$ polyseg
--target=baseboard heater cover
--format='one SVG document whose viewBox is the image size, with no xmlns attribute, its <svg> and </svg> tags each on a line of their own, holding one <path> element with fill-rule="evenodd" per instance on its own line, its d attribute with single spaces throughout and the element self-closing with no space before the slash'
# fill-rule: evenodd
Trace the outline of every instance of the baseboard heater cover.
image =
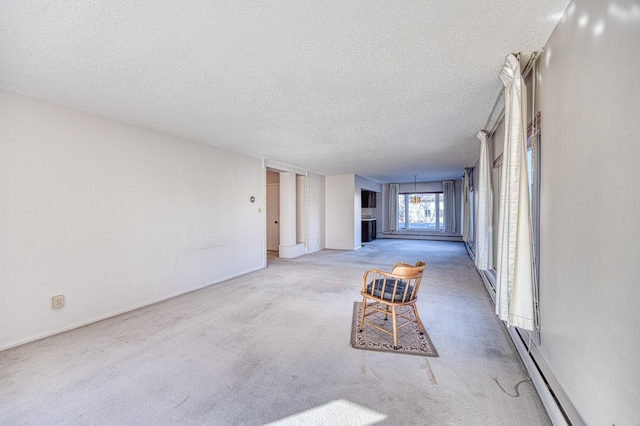
<svg viewBox="0 0 640 426">
<path fill-rule="evenodd" d="M 507 327 L 505 322 L 501 322 L 505 325 L 518 353 L 528 372 L 545 408 L 550 419 L 555 426 L 585 426 L 584 422 L 558 382 L 536 347 L 532 343 L 530 351 L 518 330 L 512 327 Z M 490 296 L 495 304 L 495 285 L 494 278 L 487 271 L 477 270 L 481 277 Z M 471 260 L 475 260 L 475 256 L 469 246 L 465 243 Z"/>
</svg>

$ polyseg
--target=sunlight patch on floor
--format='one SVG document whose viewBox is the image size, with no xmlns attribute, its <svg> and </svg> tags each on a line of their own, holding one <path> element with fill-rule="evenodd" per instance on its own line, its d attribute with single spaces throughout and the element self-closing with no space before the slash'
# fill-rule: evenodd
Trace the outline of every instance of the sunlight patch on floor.
<svg viewBox="0 0 640 426">
<path fill-rule="evenodd" d="M 326 425 L 361 426 L 372 425 L 386 419 L 386 415 L 377 412 L 343 399 L 339 399 L 328 403 L 276 421 L 266 425 L 269 426 L 317 425 Z"/>
</svg>

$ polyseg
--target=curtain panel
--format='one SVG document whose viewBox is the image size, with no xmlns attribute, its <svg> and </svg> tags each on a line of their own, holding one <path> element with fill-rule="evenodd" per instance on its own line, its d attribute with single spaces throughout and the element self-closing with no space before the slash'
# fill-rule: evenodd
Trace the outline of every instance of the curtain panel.
<svg viewBox="0 0 640 426">
<path fill-rule="evenodd" d="M 486 132 L 481 131 L 476 135 L 480 141 L 479 178 L 476 186 L 476 190 L 478 195 L 477 216 L 475 264 L 479 270 L 490 270 L 493 266 L 493 247 L 492 243 L 493 237 L 493 200 L 491 182 L 491 165 L 489 154 Z"/>
<path fill-rule="evenodd" d="M 388 223 L 390 231 L 396 231 L 398 222 L 398 204 L 399 188 L 399 184 L 390 184 L 389 189 L 389 218 Z"/>
<path fill-rule="evenodd" d="M 454 181 L 443 181 L 444 207 L 444 232 L 455 232 L 456 225 L 455 216 L 455 188 Z"/>
<path fill-rule="evenodd" d="M 530 232 L 530 215 L 527 172 L 526 165 L 526 88 L 521 73 L 519 61 L 513 54 L 508 54 L 500 77 L 505 87 L 505 133 L 499 204 L 498 242 L 497 253 L 496 314 L 510 326 L 515 326 L 527 330 L 534 330 L 532 262 L 532 250 Z"/>
<path fill-rule="evenodd" d="M 465 243 L 469 241 L 470 222 L 469 199 L 470 194 L 469 169 L 465 167 L 463 178 L 463 240 Z"/>
</svg>

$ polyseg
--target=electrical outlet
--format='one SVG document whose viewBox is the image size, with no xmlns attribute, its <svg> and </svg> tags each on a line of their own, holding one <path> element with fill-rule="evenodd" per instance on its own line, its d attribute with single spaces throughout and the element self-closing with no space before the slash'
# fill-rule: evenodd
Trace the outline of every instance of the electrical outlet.
<svg viewBox="0 0 640 426">
<path fill-rule="evenodd" d="M 58 309 L 64 307 L 64 295 L 58 295 L 52 297 L 52 309 Z"/>
</svg>

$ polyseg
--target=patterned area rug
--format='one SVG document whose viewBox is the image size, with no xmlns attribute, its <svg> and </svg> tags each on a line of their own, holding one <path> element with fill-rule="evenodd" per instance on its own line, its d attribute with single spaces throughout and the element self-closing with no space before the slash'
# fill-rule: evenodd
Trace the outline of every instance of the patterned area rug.
<svg viewBox="0 0 640 426">
<path fill-rule="evenodd" d="M 427 333 L 420 334 L 416 325 L 411 324 L 398 330 L 398 350 L 393 350 L 393 337 L 372 327 L 365 326 L 362 332 L 358 331 L 362 302 L 354 302 L 351 336 L 351 346 L 358 349 L 434 357 L 438 357 L 437 352 Z M 390 318 L 385 321 L 383 314 L 375 314 L 368 317 L 368 321 L 373 323 L 387 330 L 392 331 L 392 322 Z"/>
</svg>

